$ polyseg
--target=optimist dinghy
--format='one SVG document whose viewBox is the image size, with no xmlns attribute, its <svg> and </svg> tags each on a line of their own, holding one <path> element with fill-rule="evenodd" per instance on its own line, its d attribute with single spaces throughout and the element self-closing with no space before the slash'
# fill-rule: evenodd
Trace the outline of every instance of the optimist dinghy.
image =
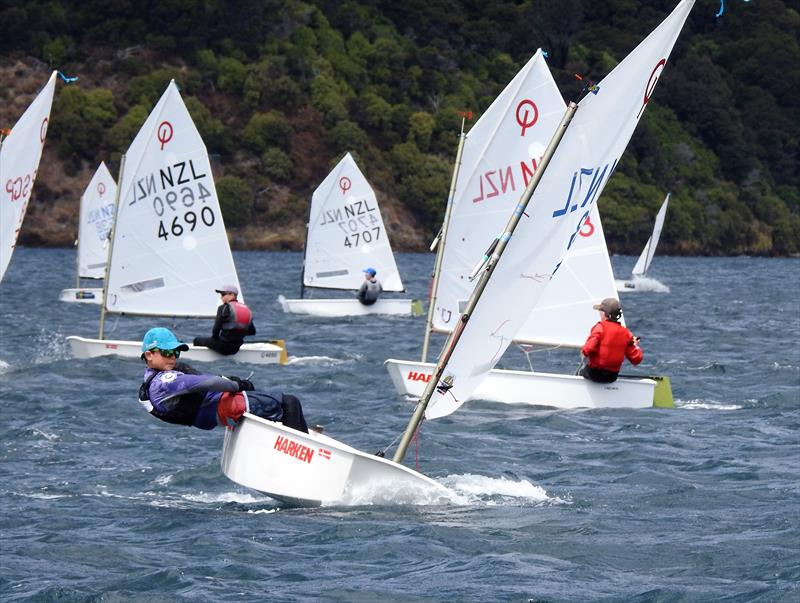
<svg viewBox="0 0 800 603">
<path fill-rule="evenodd" d="M 417 300 L 380 297 L 373 305 L 363 305 L 356 298 L 318 299 L 304 298 L 306 288 L 334 289 L 358 291 L 364 281 L 364 268 L 371 267 L 375 269 L 384 292 L 402 292 L 404 289 L 374 192 L 352 157 L 348 152 L 314 192 L 310 209 L 301 280 L 301 299 L 288 299 L 281 295 L 278 300 L 285 312 L 330 317 L 376 314 L 408 316 L 421 314 L 421 302 Z"/>
<path fill-rule="evenodd" d="M 517 203 L 519 182 L 527 183 L 537 168 L 544 148 L 556 127 L 565 105 L 540 50 L 528 62 L 462 140 L 452 194 L 439 242 L 430 308 L 421 361 L 388 359 L 385 364 L 398 393 L 420 397 L 433 370 L 433 365 L 425 362 L 431 332 L 450 333 L 458 322 L 474 284 L 469 273 L 487 245 L 485 232 L 500 232 L 505 218 Z M 592 306 L 601 299 L 617 296 L 611 265 L 598 209 L 593 203 L 575 236 L 569 252 L 552 279 L 546 273 L 530 277 L 549 281 L 543 293 L 514 339 L 521 346 L 580 348 L 598 317 Z M 602 407 L 648 407 L 653 405 L 655 380 L 647 378 L 618 379 L 614 384 L 602 385 L 571 375 L 530 371 L 493 369 L 473 393 L 472 398 L 501 402 L 553 406 L 561 408 Z M 596 185 L 597 174 L 584 169 L 572 175 L 569 191 L 573 196 Z M 504 305 L 518 303 L 507 296 L 496 301 L 498 315 L 502 314 Z M 520 126 L 520 114 L 527 109 L 536 115 L 523 122 L 529 127 Z"/>
<path fill-rule="evenodd" d="M 657 281 L 646 283 L 645 278 L 648 270 L 653 260 L 663 226 L 670 195 L 668 192 L 656 216 L 653 231 L 635 265 L 632 271 L 632 278 L 629 280 L 617 280 L 615 283 L 616 287 L 619 292 L 630 292 L 644 290 L 651 290 L 668 291 L 668 288 Z"/>
<path fill-rule="evenodd" d="M 0 215 L 0 282 L 8 268 L 31 196 L 48 130 L 49 119 L 55 88 L 57 72 L 53 71 L 47 83 L 13 127 L 8 135 L 4 137 L 0 133 Z"/>
<path fill-rule="evenodd" d="M 74 356 L 82 359 L 111 354 L 138 358 L 141 353 L 141 341 L 106 340 L 104 336 L 105 314 L 112 313 L 167 317 L 215 317 L 219 300 L 215 290 L 223 284 L 233 284 L 241 289 L 228 242 L 206 148 L 182 100 L 176 84 L 172 80 L 122 159 L 114 223 L 112 228 L 98 339 L 73 336 L 67 338 Z M 196 361 L 224 359 L 254 363 L 287 363 L 284 341 L 246 342 L 234 356 L 223 356 L 209 349 L 192 346 L 182 357 Z"/>
<path fill-rule="evenodd" d="M 571 102 L 543 156 L 540 169 L 534 175 L 485 261 L 476 266 L 477 282 L 461 315 L 463 319 L 449 336 L 430 379 L 392 458 L 399 466 L 423 418 L 433 419 L 453 413 L 470 395 L 496 363 L 543 293 L 549 278 L 530 278 L 540 274 L 549 277 L 558 269 L 623 152 L 694 1 L 682 0 L 670 16 L 600 83 L 600 93 L 583 98 L 578 106 Z M 246 414 L 226 437 L 221 464 L 223 472 L 234 481 L 252 487 L 278 499 L 311 504 L 321 501 L 342 502 L 344 493 L 365 483 L 387 483 L 397 476 L 397 468 L 379 457 L 352 453 L 346 445 L 326 441 L 326 446 L 313 435 L 287 443 L 279 437 L 296 433 Z M 572 175 L 581 171 L 590 165 L 596 186 L 578 197 L 569 194 Z M 342 461 L 342 472 L 358 465 L 358 473 L 325 481 L 325 466 L 334 459 Z M 415 484 L 430 484 L 428 479 L 414 471 L 408 474 Z M 509 297 L 520 302 L 504 305 L 498 313 L 496 301 Z M 318 464 L 313 473 L 304 466 Z M 316 485 L 306 483 L 318 478 Z"/>
<path fill-rule="evenodd" d="M 104 162 L 102 161 L 81 197 L 78 229 L 77 248 L 77 268 L 76 287 L 62 290 L 59 297 L 60 301 L 75 303 L 101 304 L 103 300 L 103 287 L 81 287 L 81 279 L 103 279 L 105 274 L 110 233 L 114 218 L 117 185 Z"/>
</svg>

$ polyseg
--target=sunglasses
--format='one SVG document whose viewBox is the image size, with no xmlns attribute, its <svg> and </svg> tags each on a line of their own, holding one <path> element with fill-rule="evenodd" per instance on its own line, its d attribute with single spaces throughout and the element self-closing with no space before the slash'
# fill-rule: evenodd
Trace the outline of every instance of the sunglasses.
<svg viewBox="0 0 800 603">
<path fill-rule="evenodd" d="M 152 351 L 157 351 L 161 355 L 166 358 L 170 358 L 172 357 L 179 358 L 181 353 L 180 350 L 164 350 L 156 348 Z"/>
</svg>

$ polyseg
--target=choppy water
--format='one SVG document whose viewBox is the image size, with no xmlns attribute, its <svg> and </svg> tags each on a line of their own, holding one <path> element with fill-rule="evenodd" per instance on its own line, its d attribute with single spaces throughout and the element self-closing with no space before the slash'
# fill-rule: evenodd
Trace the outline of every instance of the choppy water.
<svg viewBox="0 0 800 603">
<path fill-rule="evenodd" d="M 418 451 L 411 449 L 408 462 L 452 489 L 451 502 L 404 504 L 365 500 L 359 505 L 294 510 L 230 482 L 219 471 L 222 431 L 206 432 L 159 423 L 141 411 L 135 399 L 141 373 L 139 362 L 112 358 L 80 361 L 69 358 L 66 335 L 96 336 L 99 308 L 57 302 L 58 290 L 74 285 L 74 252 L 18 248 L 0 289 L 1 508 L 0 599 L 7 601 L 708 601 L 800 601 L 800 262 L 796 260 L 736 258 L 718 259 L 656 257 L 651 276 L 671 292 L 644 291 L 623 296 L 628 323 L 641 338 L 646 355 L 643 371 L 669 374 L 679 406 L 676 410 L 600 410 L 573 412 L 471 401 L 453 416 L 425 424 Z M 332 436 L 367 451 L 386 447 L 406 424 L 412 406 L 394 393 L 382 363 L 386 357 L 417 358 L 423 329 L 423 319 L 375 317 L 334 321 L 281 314 L 277 295 L 297 296 L 300 253 L 237 253 L 235 259 L 261 335 L 286 338 L 292 365 L 266 367 L 234 365 L 261 386 L 283 388 L 302 398 L 310 421 L 324 424 Z M 432 260 L 431 255 L 399 254 L 398 263 L 411 295 L 424 298 Z M 533 356 L 538 367 L 570 371 L 578 365 L 575 353 L 545 352 Z M 140 318 L 110 319 L 114 338 L 139 338 L 152 321 Z M 159 321 L 187 338 L 208 331 L 209 323 Z M 618 277 L 627 276 L 635 257 L 613 258 Z M 525 367 L 525 357 L 515 352 L 504 366 Z M 232 365 L 221 363 L 203 367 L 230 374 Z"/>
</svg>

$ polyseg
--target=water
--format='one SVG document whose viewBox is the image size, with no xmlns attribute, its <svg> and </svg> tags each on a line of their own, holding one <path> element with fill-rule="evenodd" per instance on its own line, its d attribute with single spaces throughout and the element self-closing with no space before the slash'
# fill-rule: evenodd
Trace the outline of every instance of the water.
<svg viewBox="0 0 800 603">
<path fill-rule="evenodd" d="M 4 601 L 618 601 L 800 601 L 800 350 L 800 261 L 786 259 L 657 257 L 649 276 L 670 289 L 626 294 L 622 298 L 630 326 L 641 337 L 646 356 L 642 371 L 670 375 L 678 409 L 565 411 L 471 401 L 456 414 L 424 425 L 418 449 L 412 445 L 407 461 L 452 490 L 450 502 L 395 504 L 388 495 L 352 506 L 292 509 L 228 481 L 219 471 L 222 431 L 205 432 L 161 423 L 144 414 L 135 400 L 142 368 L 137 361 L 117 359 L 73 360 L 63 339 L 70 334 L 96 336 L 99 307 L 57 302 L 58 290 L 74 285 L 74 251 L 18 248 L 0 289 L 3 346 L 0 352 L 0 446 L 2 451 L 0 597 Z M 280 387 L 301 397 L 310 421 L 325 424 L 327 433 L 368 452 L 387 446 L 407 424 L 411 403 L 394 394 L 382 359 L 418 357 L 423 319 L 375 317 L 334 321 L 282 314 L 275 300 L 279 294 L 298 295 L 299 253 L 235 253 L 239 274 L 261 336 L 285 338 L 292 361 L 289 366 L 201 365 L 210 371 L 251 377 L 260 387 Z M 398 263 L 411 296 L 425 297 L 431 255 L 399 254 Z M 154 321 L 127 317 L 108 320 L 114 338 L 139 338 Z M 550 351 L 533 355 L 538 367 L 569 371 L 577 366 L 576 354 Z M 185 338 L 208 332 L 209 322 L 166 320 Z M 615 273 L 627 277 L 635 257 L 614 257 Z M 507 367 L 526 367 L 525 357 L 518 351 L 503 361 Z"/>
</svg>

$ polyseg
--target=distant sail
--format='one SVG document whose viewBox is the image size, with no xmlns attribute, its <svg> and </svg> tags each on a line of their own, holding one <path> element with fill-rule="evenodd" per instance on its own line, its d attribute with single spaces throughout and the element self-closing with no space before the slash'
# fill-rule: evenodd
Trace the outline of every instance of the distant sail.
<svg viewBox="0 0 800 603">
<path fill-rule="evenodd" d="M 304 285 L 311 287 L 358 290 L 364 280 L 363 270 L 368 267 L 374 268 L 384 291 L 400 291 L 404 290 L 374 191 L 348 152 L 313 193 L 308 227 L 303 278 Z"/>
<path fill-rule="evenodd" d="M 239 285 L 214 183 L 206 148 L 173 80 L 149 116 L 126 153 L 110 261 L 106 307 L 108 311 L 148 315 L 214 317 L 220 297 L 214 290 L 227 284 Z"/>
<path fill-rule="evenodd" d="M 636 263 L 632 271 L 632 276 L 644 276 L 647 272 L 654 257 L 661 233 L 670 196 L 669 192 L 665 198 L 659 211 L 656 216 L 653 232 Z"/>
<path fill-rule="evenodd" d="M 108 253 L 109 237 L 115 214 L 115 204 L 117 185 L 104 162 L 101 162 L 81 198 L 78 237 L 78 274 L 80 278 L 104 279 Z"/>
<path fill-rule="evenodd" d="M 45 86 L 13 127 L 10 134 L 4 139 L 0 148 L 0 280 L 2 280 L 9 264 L 32 192 L 48 129 L 50 113 L 54 94 L 57 72 L 53 71 Z"/>
</svg>

